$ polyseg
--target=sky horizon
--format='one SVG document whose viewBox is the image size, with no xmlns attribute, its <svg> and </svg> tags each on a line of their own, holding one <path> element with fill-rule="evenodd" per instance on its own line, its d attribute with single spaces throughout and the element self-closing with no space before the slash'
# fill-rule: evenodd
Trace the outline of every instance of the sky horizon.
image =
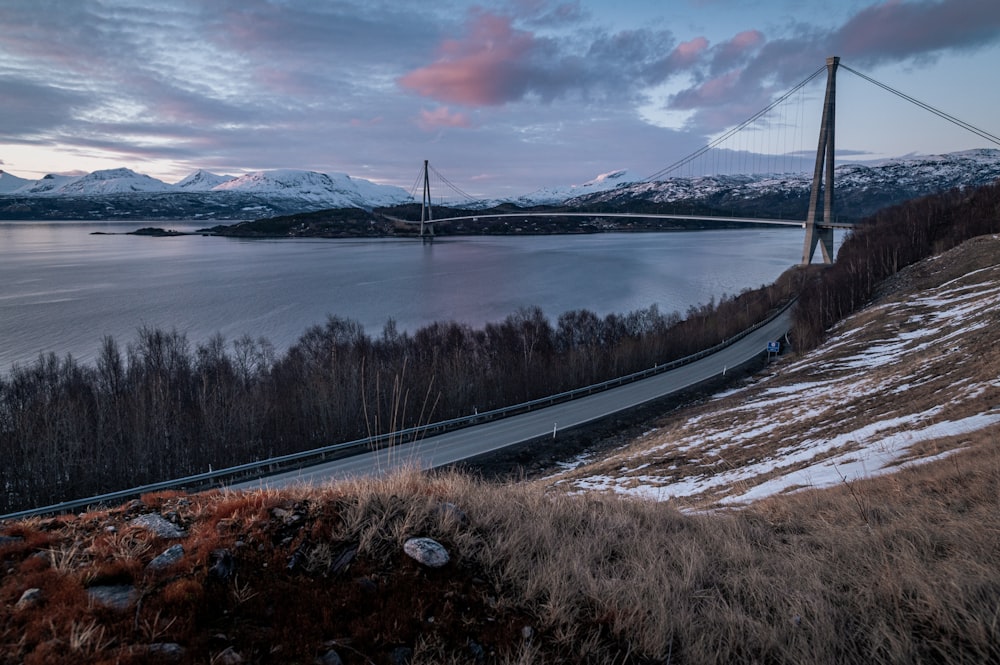
<svg viewBox="0 0 1000 665">
<path fill-rule="evenodd" d="M 759 111 L 837 54 L 842 63 L 996 136 L 1000 89 L 991 84 L 1000 55 L 1000 4 L 993 0 L 848 0 L 834 4 L 819 1 L 655 0 L 444 0 L 429 7 L 377 1 L 197 0 L 0 0 L 0 169 L 22 178 L 123 167 L 174 183 L 200 168 L 224 175 L 287 168 L 346 174 L 411 190 L 424 160 L 473 197 L 516 196 L 545 187 L 584 183 L 601 174 L 625 168 L 640 177 L 658 172 Z M 837 155 L 868 159 L 997 147 L 841 70 L 838 76 Z M 814 151 L 825 75 L 801 91 L 798 153 Z"/>
</svg>

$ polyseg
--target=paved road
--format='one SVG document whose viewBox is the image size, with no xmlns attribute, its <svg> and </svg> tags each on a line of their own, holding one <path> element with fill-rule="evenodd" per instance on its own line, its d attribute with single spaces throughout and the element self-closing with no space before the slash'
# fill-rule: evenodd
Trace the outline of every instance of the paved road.
<svg viewBox="0 0 1000 665">
<path fill-rule="evenodd" d="M 299 483 L 317 484 L 333 479 L 363 475 L 376 475 L 405 467 L 432 469 L 541 437 L 550 437 L 561 429 L 578 426 L 603 417 L 683 390 L 720 374 L 728 368 L 735 367 L 764 352 L 768 341 L 781 339 L 790 327 L 790 315 L 787 311 L 770 323 L 716 353 L 671 371 L 616 388 L 534 411 L 426 438 L 420 441 L 371 452 L 230 486 L 234 489 L 273 488 Z"/>
</svg>

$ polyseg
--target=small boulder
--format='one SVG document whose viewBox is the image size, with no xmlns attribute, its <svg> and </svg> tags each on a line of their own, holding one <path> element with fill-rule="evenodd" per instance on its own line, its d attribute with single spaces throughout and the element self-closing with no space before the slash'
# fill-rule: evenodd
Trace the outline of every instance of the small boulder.
<svg viewBox="0 0 1000 665">
<path fill-rule="evenodd" d="M 404 543 L 404 552 L 414 560 L 423 565 L 432 568 L 439 568 L 447 564 L 450 559 L 448 552 L 441 544 L 431 538 L 421 537 L 419 538 L 411 538 Z"/>
<path fill-rule="evenodd" d="M 337 651 L 330 649 L 314 660 L 314 665 L 343 665 L 343 662 Z"/>
<path fill-rule="evenodd" d="M 215 665 L 240 665 L 245 662 L 245 660 L 240 653 L 236 651 L 230 646 L 215 656 L 211 661 Z"/>
<path fill-rule="evenodd" d="M 15 606 L 15 610 L 24 610 L 39 605 L 42 599 L 42 591 L 38 588 L 29 588 L 22 593 Z"/>
<path fill-rule="evenodd" d="M 176 643 L 151 643 L 145 649 L 145 655 L 158 659 L 156 661 L 179 662 L 183 660 L 186 652 L 183 646 Z"/>
<path fill-rule="evenodd" d="M 115 609 L 122 610 L 128 609 L 136 600 L 137 593 L 134 587 L 130 585 L 109 585 L 107 586 L 95 586 L 87 589 L 87 594 L 92 601 L 98 604 Z"/>
<path fill-rule="evenodd" d="M 153 570 L 159 570 L 167 568 L 181 561 L 185 553 L 183 546 L 179 544 L 174 544 L 150 561 L 146 568 Z"/>
<path fill-rule="evenodd" d="M 175 525 L 160 515 L 155 513 L 150 513 L 136 517 L 130 521 L 130 525 L 141 527 L 153 532 L 158 536 L 162 538 L 182 538 L 187 535 L 185 531 L 180 529 Z"/>
<path fill-rule="evenodd" d="M 410 647 L 401 646 L 395 648 L 390 652 L 389 657 L 391 665 L 410 665 L 413 657 L 413 651 Z"/>
<path fill-rule="evenodd" d="M 236 563 L 234 558 L 228 549 L 216 549 L 211 553 L 210 562 L 210 567 L 208 573 L 210 577 L 222 582 L 225 582 L 232 578 L 235 572 Z"/>
<path fill-rule="evenodd" d="M 467 526 L 469 522 L 468 516 L 463 510 L 453 503 L 449 502 L 443 502 L 437 506 L 437 512 L 444 518 L 455 522 L 463 526 Z"/>
</svg>

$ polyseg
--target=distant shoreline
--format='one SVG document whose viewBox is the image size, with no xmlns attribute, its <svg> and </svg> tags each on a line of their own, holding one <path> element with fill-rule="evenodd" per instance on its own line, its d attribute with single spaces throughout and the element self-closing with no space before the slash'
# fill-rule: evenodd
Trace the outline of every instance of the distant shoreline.
<svg viewBox="0 0 1000 665">
<path fill-rule="evenodd" d="M 133 235 L 155 237 L 170 237 L 196 235 L 205 235 L 207 234 L 196 232 L 188 232 L 178 231 L 171 229 L 164 229 L 160 227 L 144 227 L 134 231 L 122 232 L 116 232 L 94 231 L 89 235 Z"/>
</svg>

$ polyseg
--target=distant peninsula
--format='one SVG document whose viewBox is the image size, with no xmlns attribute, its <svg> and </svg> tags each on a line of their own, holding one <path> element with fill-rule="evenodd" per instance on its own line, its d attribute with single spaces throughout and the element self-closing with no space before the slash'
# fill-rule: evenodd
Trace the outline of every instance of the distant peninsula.
<svg viewBox="0 0 1000 665">
<path fill-rule="evenodd" d="M 445 207 L 433 207 L 434 219 L 464 217 L 469 219 L 433 223 L 433 236 L 440 237 L 490 235 L 540 235 L 667 231 L 747 227 L 746 224 L 703 222 L 691 220 L 655 219 L 639 217 L 621 218 L 607 217 L 607 213 L 624 211 L 544 206 L 523 207 L 513 204 L 505 204 L 485 209 L 468 209 Z M 341 238 L 419 237 L 421 207 L 418 203 L 398 206 L 368 210 L 353 208 L 340 208 L 266 218 L 201 229 L 197 233 L 231 237 L 284 238 L 306 237 Z M 655 210 L 630 211 L 647 213 L 717 215 L 720 211 L 689 206 L 656 206 Z M 557 213 L 573 212 L 584 216 L 564 217 Z"/>
<path fill-rule="evenodd" d="M 93 232 L 89 235 L 132 235 L 156 237 L 170 237 L 192 235 L 195 233 L 178 231 L 171 229 L 165 229 L 158 227 L 145 227 L 132 231 L 119 233 L 98 231 Z"/>
</svg>

